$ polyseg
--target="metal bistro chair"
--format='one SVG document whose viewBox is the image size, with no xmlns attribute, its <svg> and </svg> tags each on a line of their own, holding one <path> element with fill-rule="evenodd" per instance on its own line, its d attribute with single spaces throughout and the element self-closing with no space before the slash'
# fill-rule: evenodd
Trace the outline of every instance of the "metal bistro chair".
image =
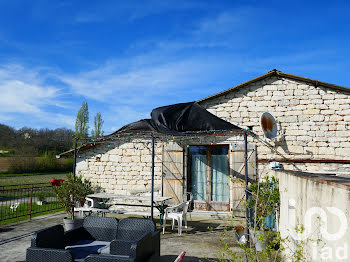
<svg viewBox="0 0 350 262">
<path fill-rule="evenodd" d="M 171 218 L 172 220 L 172 231 L 174 228 L 175 220 L 177 220 L 178 226 L 178 234 L 181 235 L 182 231 L 182 221 L 184 221 L 185 227 L 187 231 L 187 218 L 186 218 L 188 207 L 190 202 L 189 201 L 185 201 L 187 202 L 184 202 L 172 207 L 168 207 L 165 209 L 165 213 L 163 219 L 163 235 L 165 232 L 166 220 L 167 218 Z"/>
</svg>

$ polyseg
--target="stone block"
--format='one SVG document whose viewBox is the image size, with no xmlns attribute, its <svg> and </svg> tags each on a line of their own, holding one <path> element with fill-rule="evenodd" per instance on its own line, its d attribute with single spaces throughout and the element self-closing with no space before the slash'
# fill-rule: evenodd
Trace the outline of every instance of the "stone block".
<svg viewBox="0 0 350 262">
<path fill-rule="evenodd" d="M 311 97 L 309 98 L 313 98 L 311 96 L 313 95 L 319 95 L 319 93 L 318 89 L 307 89 L 305 92 L 305 94 L 310 96 Z"/>
<path fill-rule="evenodd" d="M 350 133 L 349 135 L 349 131 L 336 131 L 336 136 L 339 137 L 349 137 Z"/>
<path fill-rule="evenodd" d="M 310 120 L 316 122 L 323 122 L 325 118 L 324 115 L 315 115 L 313 116 L 312 116 Z"/>
<path fill-rule="evenodd" d="M 350 148 L 336 148 L 335 151 L 335 155 L 345 157 L 349 157 L 350 155 Z"/>
<path fill-rule="evenodd" d="M 289 146 L 288 148 L 291 153 L 294 154 L 300 154 L 304 153 L 304 151 L 303 146 Z"/>
<path fill-rule="evenodd" d="M 316 147 L 305 147 L 303 148 L 304 150 L 304 154 L 309 155 L 317 155 L 319 151 L 318 149 L 320 148 Z"/>
<path fill-rule="evenodd" d="M 349 97 L 347 95 L 336 93 L 335 95 L 335 99 L 346 99 Z"/>
<path fill-rule="evenodd" d="M 343 120 L 343 117 L 338 115 L 331 115 L 330 117 L 330 121 L 337 121 L 335 122 Z"/>
<path fill-rule="evenodd" d="M 260 91 L 256 91 L 255 94 L 256 97 L 260 97 L 267 96 L 267 91 L 265 90 L 258 90 Z"/>
<path fill-rule="evenodd" d="M 121 157 L 118 155 L 110 155 L 109 157 L 109 161 L 113 162 L 118 163 L 121 161 Z"/>
<path fill-rule="evenodd" d="M 263 90 L 270 91 L 277 91 L 278 90 L 277 86 L 273 85 L 265 85 L 263 88 Z"/>
<path fill-rule="evenodd" d="M 273 97 L 274 96 L 282 97 L 285 96 L 284 92 L 282 91 L 274 91 L 273 93 Z"/>
<path fill-rule="evenodd" d="M 242 112 L 233 111 L 235 112 L 232 112 L 230 116 L 232 117 L 230 118 L 239 118 L 242 116 L 240 115 L 244 112 L 241 113 Z M 249 112 L 245 112 L 247 115 L 248 113 Z"/>
<path fill-rule="evenodd" d="M 339 104 L 330 104 L 329 107 L 329 109 L 339 110 Z"/>
<path fill-rule="evenodd" d="M 288 116 L 286 117 L 285 118 L 285 122 L 288 123 L 294 123 L 298 121 L 297 116 Z"/>
<path fill-rule="evenodd" d="M 298 88 L 298 89 L 294 90 L 294 96 L 303 96 L 304 95 L 304 91 L 300 89 L 299 89 L 299 85 Z"/>
<path fill-rule="evenodd" d="M 334 100 L 334 95 L 332 94 L 325 94 L 327 95 L 322 95 L 322 99 L 325 100 Z"/>
<path fill-rule="evenodd" d="M 313 87 L 305 84 L 298 84 L 298 87 L 296 88 L 303 90 L 312 90 Z"/>
<path fill-rule="evenodd" d="M 321 112 L 320 113 L 324 115 L 333 115 L 335 111 L 336 110 L 321 110 Z"/>
<path fill-rule="evenodd" d="M 152 159 L 151 155 L 142 155 L 141 158 L 141 162 L 145 162 L 145 163 L 153 161 L 152 160 Z"/>
<path fill-rule="evenodd" d="M 309 109 L 303 112 L 305 113 L 303 114 L 308 115 L 316 115 L 320 114 L 320 110 L 318 109 Z"/>
<path fill-rule="evenodd" d="M 338 126 L 337 124 L 337 129 L 335 130 L 340 131 L 346 131 L 347 129 L 345 125 L 343 125 L 339 124 Z M 349 131 L 349 135 L 350 137 L 350 133 Z"/>
</svg>

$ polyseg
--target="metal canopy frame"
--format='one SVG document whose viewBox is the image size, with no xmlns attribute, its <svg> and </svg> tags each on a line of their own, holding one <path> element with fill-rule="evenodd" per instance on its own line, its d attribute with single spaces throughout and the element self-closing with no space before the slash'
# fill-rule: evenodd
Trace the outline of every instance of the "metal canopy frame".
<svg viewBox="0 0 350 262">
<path fill-rule="evenodd" d="M 198 138 L 204 135 L 222 136 L 243 135 L 244 137 L 244 149 L 245 177 L 245 186 L 246 200 L 250 199 L 249 198 L 248 185 L 248 135 L 254 135 L 248 130 L 243 130 L 239 132 L 227 130 L 213 130 L 204 132 L 186 133 L 183 136 L 175 135 L 176 139 L 183 140 L 187 137 L 188 138 Z M 167 134 L 157 133 L 156 137 L 155 132 L 143 132 L 141 134 L 142 136 L 146 138 L 150 136 L 152 143 L 152 167 L 151 190 L 151 218 L 153 221 L 154 215 L 153 211 L 154 205 L 154 184 L 155 162 L 155 141 L 157 137 L 162 138 L 171 137 L 171 135 Z M 81 147 L 78 148 L 77 145 L 78 141 L 82 139 L 82 138 L 78 138 L 74 138 L 74 149 L 73 172 L 74 179 L 76 175 L 76 164 L 77 152 Z M 249 220 L 250 222 L 249 213 L 249 209 L 247 206 L 246 209 L 247 237 L 247 242 L 249 242 Z M 109 142 L 116 134 L 112 134 L 112 135 L 101 138 L 96 139 L 96 142 L 107 141 Z M 126 132 L 127 136 L 134 135 L 140 135 L 139 133 L 130 132 Z M 84 140 L 88 140 L 90 141 L 94 138 L 83 138 Z M 125 133 L 120 133 L 119 135 L 123 136 Z M 217 133 L 221 131 L 223 133 Z M 73 219 L 74 217 L 74 211 L 73 213 Z"/>
</svg>

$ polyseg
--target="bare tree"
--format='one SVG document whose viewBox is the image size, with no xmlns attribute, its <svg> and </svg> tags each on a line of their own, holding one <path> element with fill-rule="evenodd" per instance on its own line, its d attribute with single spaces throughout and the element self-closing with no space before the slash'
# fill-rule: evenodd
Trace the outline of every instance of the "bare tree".
<svg viewBox="0 0 350 262">
<path fill-rule="evenodd" d="M 99 112 L 97 112 L 94 118 L 94 129 L 92 131 L 92 136 L 94 137 L 98 137 L 102 136 L 104 132 L 103 133 L 102 128 L 104 121 L 102 119 L 101 113 Z"/>
</svg>

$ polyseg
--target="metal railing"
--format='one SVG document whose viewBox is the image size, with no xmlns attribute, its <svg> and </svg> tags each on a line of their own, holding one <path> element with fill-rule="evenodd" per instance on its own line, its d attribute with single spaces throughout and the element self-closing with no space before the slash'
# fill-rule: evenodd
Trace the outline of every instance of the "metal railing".
<svg viewBox="0 0 350 262">
<path fill-rule="evenodd" d="M 29 184 L 0 186 L 0 223 L 6 221 L 22 217 L 30 219 L 36 214 L 49 212 L 54 210 L 58 210 L 62 208 L 61 204 L 57 201 L 55 192 L 53 191 L 53 187 L 47 183 L 41 183 L 33 185 Z"/>
</svg>

